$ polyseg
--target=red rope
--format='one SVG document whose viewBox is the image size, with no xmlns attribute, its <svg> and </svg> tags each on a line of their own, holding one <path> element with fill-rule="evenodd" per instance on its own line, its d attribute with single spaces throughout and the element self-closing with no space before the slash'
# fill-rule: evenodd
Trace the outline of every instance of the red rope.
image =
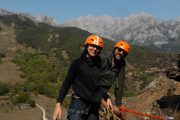
<svg viewBox="0 0 180 120">
<path fill-rule="evenodd" d="M 122 107 L 119 107 L 119 111 L 122 112 L 127 112 L 132 113 L 137 115 L 151 118 L 161 120 L 165 120 L 165 118 L 161 116 L 158 116 L 144 113 L 134 110 L 128 109 L 128 108 L 124 106 L 120 106 Z"/>
</svg>

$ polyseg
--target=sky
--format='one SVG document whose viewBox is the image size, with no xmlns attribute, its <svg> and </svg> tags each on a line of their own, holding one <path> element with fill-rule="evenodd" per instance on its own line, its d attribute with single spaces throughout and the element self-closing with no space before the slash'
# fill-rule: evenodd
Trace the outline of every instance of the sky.
<svg viewBox="0 0 180 120">
<path fill-rule="evenodd" d="M 147 13 L 157 18 L 167 20 L 175 19 L 176 17 L 180 17 L 180 0 L 0 0 L 0 8 L 3 9 L 13 12 L 20 13 L 20 12 L 29 13 L 34 16 L 36 16 L 39 14 L 44 14 L 53 18 L 59 23 L 63 23 L 66 20 L 71 19 L 78 18 L 81 16 L 85 16 L 89 15 L 98 16 L 105 15 L 115 17 L 128 17 L 129 15 L 141 13 Z"/>
</svg>

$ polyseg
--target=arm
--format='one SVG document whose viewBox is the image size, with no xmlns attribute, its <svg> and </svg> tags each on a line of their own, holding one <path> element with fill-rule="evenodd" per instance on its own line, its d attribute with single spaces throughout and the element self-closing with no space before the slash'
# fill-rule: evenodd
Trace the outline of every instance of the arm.
<svg viewBox="0 0 180 120">
<path fill-rule="evenodd" d="M 78 65 L 77 62 L 79 61 L 76 60 L 74 61 L 73 61 L 68 71 L 68 73 L 64 81 L 60 90 L 59 89 L 59 94 L 57 98 L 57 103 L 61 103 L 61 105 L 69 89 L 72 84 L 72 83 L 76 76 L 77 72 Z"/>
<path fill-rule="evenodd" d="M 70 67 L 67 75 L 59 92 L 58 99 L 57 97 L 57 102 L 55 108 L 53 116 L 53 120 L 58 120 L 56 119 L 60 120 L 61 118 L 62 111 L 61 109 L 62 103 L 64 99 L 64 98 L 68 91 L 72 83 L 75 78 L 77 73 L 76 74 L 77 70 L 77 65 L 75 60 L 71 65 Z"/>
<path fill-rule="evenodd" d="M 125 80 L 125 65 L 123 65 L 120 70 L 116 78 L 116 79 L 115 83 L 116 81 L 115 85 L 116 83 L 115 88 L 115 101 L 117 106 L 121 106 L 122 102 L 123 95 L 124 91 L 124 86 L 125 82 L 124 84 Z"/>
<path fill-rule="evenodd" d="M 62 103 L 56 103 L 56 104 L 53 116 L 53 120 L 58 120 L 56 119 L 60 120 L 62 116 L 60 115 L 62 115 L 61 104 Z"/>
</svg>

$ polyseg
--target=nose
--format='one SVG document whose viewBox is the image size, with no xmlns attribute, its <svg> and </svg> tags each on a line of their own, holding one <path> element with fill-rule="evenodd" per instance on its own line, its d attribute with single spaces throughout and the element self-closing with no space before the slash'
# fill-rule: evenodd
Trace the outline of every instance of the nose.
<svg viewBox="0 0 180 120">
<path fill-rule="evenodd" d="M 120 51 L 121 56 L 124 52 L 122 51 Z"/>
<path fill-rule="evenodd" d="M 95 50 L 99 49 L 95 46 L 92 48 Z"/>
</svg>

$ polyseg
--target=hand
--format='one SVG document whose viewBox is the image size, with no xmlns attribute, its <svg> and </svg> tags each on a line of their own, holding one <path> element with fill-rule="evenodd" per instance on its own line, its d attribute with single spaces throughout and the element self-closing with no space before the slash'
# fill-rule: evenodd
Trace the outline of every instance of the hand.
<svg viewBox="0 0 180 120">
<path fill-rule="evenodd" d="M 56 104 L 53 116 L 53 120 L 61 120 L 61 115 L 62 113 L 61 108 L 61 104 L 60 103 L 56 103 Z"/>
<path fill-rule="evenodd" d="M 105 100 L 103 99 L 102 98 L 101 103 L 104 107 L 107 107 L 107 104 Z"/>
<path fill-rule="evenodd" d="M 119 110 L 123 112 L 127 112 L 126 111 L 128 108 L 122 105 L 123 106 L 119 106 Z"/>
<path fill-rule="evenodd" d="M 113 111 L 113 106 L 110 98 L 108 98 L 107 101 L 107 108 Z"/>
<path fill-rule="evenodd" d="M 120 107 L 114 106 L 113 112 L 116 116 L 122 120 L 125 120 L 125 113 L 127 109 L 127 107 L 123 106 L 118 106 Z"/>
</svg>

